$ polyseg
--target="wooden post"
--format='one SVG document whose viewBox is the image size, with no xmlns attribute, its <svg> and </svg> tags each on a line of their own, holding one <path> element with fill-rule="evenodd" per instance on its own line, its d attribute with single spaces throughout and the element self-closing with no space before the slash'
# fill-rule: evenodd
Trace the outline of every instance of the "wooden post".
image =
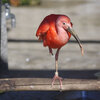
<svg viewBox="0 0 100 100">
<path fill-rule="evenodd" d="M 3 0 L 0 0 L 0 8 L 2 8 L 2 10 L 0 10 L 0 15 L 1 19 L 0 17 L 1 21 L 1 26 L 0 24 L 1 28 L 0 26 L 1 29 L 0 32 L 1 30 L 0 35 L 1 39 L 0 44 L 0 77 L 8 77 L 6 76 L 8 72 L 8 66 L 7 53 L 7 34 L 6 21 L 5 11 L 5 7 L 3 6 L 2 5 L 1 1 Z"/>
</svg>

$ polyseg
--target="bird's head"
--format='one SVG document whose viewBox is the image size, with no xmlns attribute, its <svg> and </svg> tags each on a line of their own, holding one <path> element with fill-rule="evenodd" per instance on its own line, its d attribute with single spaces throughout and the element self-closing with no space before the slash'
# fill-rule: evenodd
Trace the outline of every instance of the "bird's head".
<svg viewBox="0 0 100 100">
<path fill-rule="evenodd" d="M 78 35 L 77 35 L 72 27 L 73 26 L 72 22 L 71 22 L 69 17 L 64 15 L 62 15 L 58 17 L 57 20 L 57 24 L 58 26 L 63 28 L 66 32 L 71 34 L 77 41 L 81 49 L 82 56 L 84 54 L 84 50 L 83 49 L 79 38 Z"/>
</svg>

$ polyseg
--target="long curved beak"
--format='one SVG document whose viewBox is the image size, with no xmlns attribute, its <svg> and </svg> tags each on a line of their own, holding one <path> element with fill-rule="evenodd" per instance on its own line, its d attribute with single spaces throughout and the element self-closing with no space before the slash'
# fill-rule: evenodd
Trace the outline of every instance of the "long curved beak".
<svg viewBox="0 0 100 100">
<path fill-rule="evenodd" d="M 72 28 L 68 27 L 67 31 L 68 29 L 68 33 L 69 32 L 72 34 L 77 41 L 79 45 L 81 50 L 81 53 L 83 56 L 84 52 L 82 45 L 78 36 L 74 31 Z"/>
</svg>

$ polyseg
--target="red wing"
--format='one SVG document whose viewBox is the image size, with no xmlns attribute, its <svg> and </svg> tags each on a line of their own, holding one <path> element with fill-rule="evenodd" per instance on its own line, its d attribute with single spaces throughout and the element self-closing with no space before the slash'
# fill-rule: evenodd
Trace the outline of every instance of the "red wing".
<svg viewBox="0 0 100 100">
<path fill-rule="evenodd" d="M 44 38 L 46 34 L 49 29 L 49 24 L 47 20 L 45 18 L 40 25 L 36 33 L 36 36 L 39 37 L 39 40 L 43 40 L 43 38 Z"/>
</svg>

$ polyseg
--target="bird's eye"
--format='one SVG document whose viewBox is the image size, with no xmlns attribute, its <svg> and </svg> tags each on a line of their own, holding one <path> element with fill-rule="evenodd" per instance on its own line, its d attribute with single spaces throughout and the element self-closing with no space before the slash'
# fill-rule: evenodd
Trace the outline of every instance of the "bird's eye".
<svg viewBox="0 0 100 100">
<path fill-rule="evenodd" d="M 64 25 L 67 23 L 63 22 L 63 26 Z"/>
</svg>

